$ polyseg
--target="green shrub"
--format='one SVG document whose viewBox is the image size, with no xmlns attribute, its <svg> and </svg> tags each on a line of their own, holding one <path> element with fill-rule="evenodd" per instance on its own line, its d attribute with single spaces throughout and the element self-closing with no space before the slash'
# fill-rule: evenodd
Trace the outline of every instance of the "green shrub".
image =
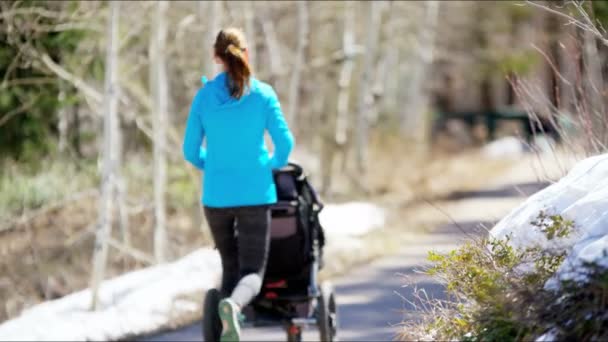
<svg viewBox="0 0 608 342">
<path fill-rule="evenodd" d="M 543 232 L 550 241 L 556 237 L 562 238 L 568 236 L 571 232 L 574 226 L 573 221 L 564 219 L 561 215 L 548 215 L 542 210 L 537 217 L 532 223 L 532 224 Z"/>
<path fill-rule="evenodd" d="M 29 1 L 11 1 L 7 5 L 14 9 L 33 10 L 10 16 L 0 17 L 0 26 L 9 28 L 0 31 L 0 74 L 2 78 L 0 85 L 0 121 L 4 121 L 0 126 L 0 160 L 8 157 L 24 162 L 37 163 L 41 158 L 53 152 L 59 110 L 79 101 L 76 89 L 46 70 L 39 61 L 34 61 L 21 45 L 27 42 L 39 51 L 45 51 L 54 62 L 64 65 L 71 59 L 80 59 L 75 63 L 82 63 L 82 55 L 76 52 L 78 45 L 91 35 L 83 30 L 75 29 L 55 30 L 35 29 L 39 27 L 60 25 L 62 20 L 51 16 L 36 16 L 34 9 L 50 11 L 61 10 L 66 14 L 77 12 L 77 2 L 66 3 L 47 1 Z M 59 95 L 62 90 L 66 94 L 65 99 L 61 100 Z M 53 81 L 35 82 L 31 81 L 50 79 Z"/>
<path fill-rule="evenodd" d="M 448 296 L 447 301 L 433 301 L 423 300 L 425 308 L 430 306 L 430 313 L 422 325 L 408 327 L 409 332 L 417 330 L 418 334 L 406 333 L 401 337 L 419 339 L 421 334 L 442 340 L 452 339 L 471 341 L 499 341 L 532 340 L 549 331 L 559 339 L 586 340 L 597 340 L 608 339 L 608 269 L 594 264 L 588 264 L 579 269 L 587 276 L 587 282 L 563 281 L 557 290 L 546 289 L 545 284 L 555 273 L 565 258 L 566 250 L 544 250 L 538 247 L 521 250 L 512 247 L 509 237 L 500 240 L 491 238 L 473 240 L 446 254 L 428 253 L 432 265 L 426 272 L 445 283 Z M 559 215 L 550 215 L 542 211 L 532 223 L 534 227 L 544 233 L 548 240 L 567 237 L 574 229 L 574 222 L 565 219 Z"/>
</svg>

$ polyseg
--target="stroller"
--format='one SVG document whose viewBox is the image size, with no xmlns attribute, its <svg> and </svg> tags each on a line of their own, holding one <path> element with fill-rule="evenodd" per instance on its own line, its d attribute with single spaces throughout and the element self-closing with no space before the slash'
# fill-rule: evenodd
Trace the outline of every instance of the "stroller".
<svg viewBox="0 0 608 342">
<path fill-rule="evenodd" d="M 288 341 L 302 341 L 302 328 L 313 324 L 319 327 L 320 341 L 335 341 L 337 334 L 337 310 L 334 291 L 327 281 L 319 285 L 317 275 L 323 265 L 322 254 L 325 238 L 318 216 L 323 206 L 300 166 L 290 162 L 288 166 L 274 172 L 274 178 L 277 190 L 278 202 L 271 206 L 271 240 L 267 266 L 260 294 L 246 307 L 242 310 L 245 317 L 244 326 L 281 326 L 285 329 Z M 203 335 L 206 341 L 218 341 L 222 328 L 217 309 L 221 296 L 217 289 L 210 289 L 205 296 L 203 311 Z"/>
</svg>

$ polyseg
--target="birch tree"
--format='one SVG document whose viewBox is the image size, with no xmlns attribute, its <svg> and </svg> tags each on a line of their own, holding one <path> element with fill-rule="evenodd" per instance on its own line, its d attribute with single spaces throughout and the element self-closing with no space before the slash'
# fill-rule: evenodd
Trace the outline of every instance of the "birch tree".
<svg viewBox="0 0 608 342">
<path fill-rule="evenodd" d="M 256 68 L 256 60 L 257 56 L 256 45 L 255 17 L 254 12 L 254 1 L 243 1 L 243 6 L 245 25 L 245 33 L 247 37 L 247 41 L 249 42 L 249 46 L 247 47 L 249 59 L 249 63 L 251 67 L 255 72 Z"/>
<path fill-rule="evenodd" d="M 124 246 L 128 248 L 131 248 L 129 221 L 129 215 L 127 205 L 127 180 L 122 174 L 121 170 L 122 166 L 122 131 L 121 133 L 119 118 L 113 122 L 115 135 L 115 143 L 116 147 L 114 151 L 116 155 L 115 158 L 115 177 L 114 197 L 116 201 L 119 221 L 119 227 Z"/>
<path fill-rule="evenodd" d="M 359 85 L 359 98 L 357 119 L 356 146 L 356 161 L 357 169 L 360 173 L 364 174 L 366 170 L 369 127 L 369 119 L 368 115 L 373 103 L 372 85 L 375 60 L 377 49 L 381 15 L 380 9 L 381 3 L 374 1 L 370 1 L 365 5 L 369 6 L 368 11 L 368 18 L 366 23 L 367 33 L 365 48 L 365 53 L 363 63 L 363 68 Z"/>
<path fill-rule="evenodd" d="M 66 98 L 66 93 L 65 86 L 63 82 L 59 82 L 59 94 L 58 99 L 62 104 L 62 105 L 58 112 L 58 132 L 59 134 L 58 149 L 60 153 L 65 153 L 67 148 L 68 142 L 68 129 L 69 123 L 68 112 L 66 107 L 63 103 Z"/>
<path fill-rule="evenodd" d="M 349 1 L 344 3 L 345 8 L 344 13 L 344 23 L 343 30 L 342 47 L 344 55 L 339 76 L 338 83 L 337 107 L 336 110 L 337 114 L 335 134 L 335 140 L 339 147 L 347 143 L 348 122 L 348 118 L 350 98 L 350 92 L 353 70 L 355 61 L 354 60 L 356 52 L 354 28 L 355 26 L 354 3 Z"/>
<path fill-rule="evenodd" d="M 305 51 L 308 45 L 309 26 L 308 9 L 307 1 L 297 1 L 298 15 L 298 41 L 294 59 L 294 63 L 289 88 L 289 98 L 287 114 L 287 118 L 288 122 L 293 124 L 298 110 L 299 103 L 300 85 L 301 75 L 304 63 Z"/>
<path fill-rule="evenodd" d="M 419 144 L 423 148 L 426 140 L 426 113 L 428 102 L 428 95 L 424 89 L 424 85 L 427 81 L 428 69 L 433 62 L 435 46 L 435 41 L 440 1 L 434 0 L 424 2 L 425 9 L 425 13 L 421 28 L 417 38 L 417 48 L 413 57 L 411 68 L 411 76 L 406 89 L 405 100 L 406 105 L 402 108 L 401 123 L 401 130 L 404 136 L 413 137 L 415 142 Z"/>
<path fill-rule="evenodd" d="M 582 52 L 584 64 L 584 76 L 582 86 L 585 95 L 588 99 L 588 106 L 587 110 L 591 119 L 593 130 L 594 141 L 591 143 L 598 145 L 593 147 L 599 151 L 605 150 L 608 145 L 606 130 L 606 122 L 607 122 L 603 96 L 604 88 L 604 82 L 602 74 L 602 70 L 601 59 L 598 52 L 596 39 L 592 32 L 588 30 L 579 30 L 583 39 L 582 48 Z"/>
<path fill-rule="evenodd" d="M 385 22 L 382 26 L 382 36 L 380 49 L 382 54 L 377 67 L 374 84 L 374 91 L 375 101 L 373 122 L 377 123 L 380 118 L 380 112 L 393 113 L 398 111 L 395 109 L 397 101 L 395 93 L 398 87 L 399 73 L 398 75 L 399 55 L 399 41 L 403 39 L 399 35 L 399 30 L 398 25 L 401 17 L 397 5 L 393 2 L 388 2 L 384 11 L 386 16 Z"/>
<path fill-rule="evenodd" d="M 113 206 L 112 201 L 116 169 L 117 148 L 115 141 L 118 116 L 117 76 L 118 58 L 118 38 L 119 10 L 120 2 L 113 1 L 109 3 L 109 14 L 107 32 L 107 50 L 105 72 L 103 133 L 103 161 L 101 183 L 101 196 L 99 220 L 96 232 L 96 238 L 93 256 L 93 271 L 91 281 L 92 298 L 91 309 L 96 310 L 99 304 L 98 299 L 99 286 L 104 277 L 108 253 L 108 242 L 111 232 Z"/>
<path fill-rule="evenodd" d="M 167 178 L 166 175 L 166 129 L 168 122 L 167 118 L 168 104 L 168 94 L 165 50 L 166 52 L 167 21 L 166 19 L 169 2 L 165 1 L 158 1 L 157 6 L 156 13 L 153 25 L 154 29 L 154 33 L 151 39 L 152 42 L 150 63 L 152 78 L 152 92 L 155 103 L 154 108 L 153 120 L 154 142 L 153 148 L 154 164 L 154 205 L 155 211 L 154 246 L 154 251 L 156 262 L 166 262 L 166 215 L 165 198 Z"/>
<path fill-rule="evenodd" d="M 223 16 L 223 1 L 219 0 L 212 1 L 199 1 L 199 14 L 201 23 L 206 23 L 206 35 L 204 35 L 203 49 L 204 71 L 206 76 L 211 80 L 219 71 L 219 66 L 214 63 L 211 59 L 213 54 L 213 44 L 218 33 L 221 28 Z"/>
<path fill-rule="evenodd" d="M 283 65 L 279 42 L 276 35 L 275 26 L 273 22 L 270 18 L 265 18 L 262 23 L 262 29 L 264 36 L 266 45 L 266 49 L 268 53 L 270 67 L 271 83 L 274 83 L 278 81 L 280 76 L 283 74 Z"/>
</svg>

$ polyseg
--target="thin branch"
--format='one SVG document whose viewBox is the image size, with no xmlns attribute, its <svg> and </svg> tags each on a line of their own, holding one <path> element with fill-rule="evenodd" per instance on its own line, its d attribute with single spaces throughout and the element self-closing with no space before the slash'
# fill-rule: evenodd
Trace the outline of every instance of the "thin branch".
<svg viewBox="0 0 608 342">
<path fill-rule="evenodd" d="M 33 105 L 40 96 L 41 95 L 38 95 L 32 99 L 28 102 L 23 104 L 19 107 L 14 109 L 8 113 L 4 114 L 2 118 L 0 118 L 0 127 L 2 126 L 11 119 L 15 116 L 19 114 L 24 113 L 33 106 Z"/>
<path fill-rule="evenodd" d="M 54 78 L 48 77 L 32 77 L 28 78 L 23 78 L 8 80 L 0 86 L 0 90 L 15 86 L 26 85 L 39 85 L 54 84 L 58 81 Z"/>
<path fill-rule="evenodd" d="M 48 54 L 44 53 L 39 55 L 42 62 L 53 72 L 58 76 L 63 79 L 73 84 L 73 85 L 84 93 L 84 95 L 89 97 L 99 104 L 101 104 L 103 100 L 103 95 L 97 90 L 88 84 L 83 80 L 75 75 L 72 74 L 64 68 L 53 61 Z"/>
<path fill-rule="evenodd" d="M 2 83 L 1 87 L 3 90 L 6 86 L 7 81 L 9 77 L 16 68 L 19 63 L 19 60 L 22 54 L 22 50 L 18 50 L 17 54 L 16 54 L 8 67 L 2 81 Z"/>
<path fill-rule="evenodd" d="M 555 75 L 560 78 L 561 81 L 570 86 L 572 85 L 562 74 L 555 65 L 551 58 L 535 44 L 532 44 L 532 47 L 536 50 L 544 57 L 546 61 L 550 66 Z"/>
<path fill-rule="evenodd" d="M 130 247 L 110 237 L 109 236 L 107 241 L 110 246 L 118 250 L 123 253 L 128 255 L 139 261 L 149 265 L 152 265 L 156 263 L 153 257 L 132 247 Z"/>
<path fill-rule="evenodd" d="M 572 16 L 556 10 L 544 5 L 535 2 L 530 0 L 526 0 L 525 2 L 530 5 L 561 17 L 568 20 L 569 24 L 573 24 L 578 27 L 586 31 L 590 32 L 605 45 L 608 46 L 608 41 L 592 22 L 588 16 L 585 10 L 575 1 L 572 2 L 574 5 L 588 22 L 588 23 L 583 22 L 576 18 Z"/>
</svg>

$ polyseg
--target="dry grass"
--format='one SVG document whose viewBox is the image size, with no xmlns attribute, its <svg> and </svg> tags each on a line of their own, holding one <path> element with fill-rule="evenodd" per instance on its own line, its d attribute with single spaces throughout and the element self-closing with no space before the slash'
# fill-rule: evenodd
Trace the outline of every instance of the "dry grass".
<svg viewBox="0 0 608 342">
<path fill-rule="evenodd" d="M 422 157 L 415 146 L 404 144 L 398 136 L 375 136 L 371 143 L 370 164 L 374 166 L 368 170 L 367 179 L 369 185 L 370 193 L 376 198 L 397 198 L 401 201 L 415 201 L 444 196 L 456 190 L 467 190 L 478 189 L 486 186 L 489 180 L 494 179 L 513 165 L 513 160 L 492 160 L 483 158 L 478 150 L 474 149 L 455 154 L 447 154 L 437 150 L 432 151 L 430 156 Z"/>
</svg>

